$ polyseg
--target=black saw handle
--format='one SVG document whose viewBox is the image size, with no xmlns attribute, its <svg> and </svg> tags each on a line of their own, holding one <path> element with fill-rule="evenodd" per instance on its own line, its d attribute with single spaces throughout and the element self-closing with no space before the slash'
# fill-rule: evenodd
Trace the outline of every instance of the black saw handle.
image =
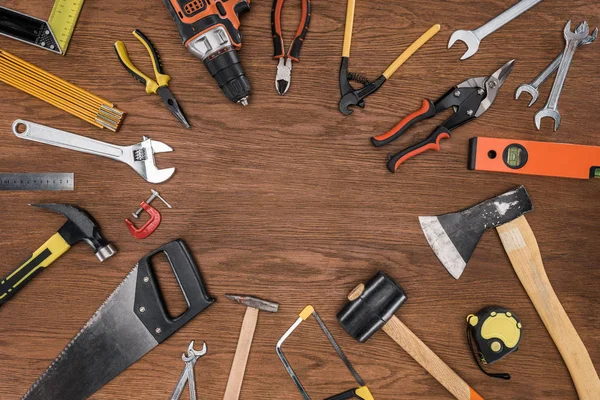
<svg viewBox="0 0 600 400">
<path fill-rule="evenodd" d="M 215 299 L 209 296 L 204 285 L 198 268 L 193 259 L 192 255 L 182 239 L 178 239 L 153 251 L 141 259 L 138 264 L 134 311 L 138 317 L 157 341 L 161 343 L 176 331 L 213 303 Z M 168 312 L 158 283 L 151 266 L 151 258 L 159 253 L 164 253 L 169 262 L 189 308 L 176 318 L 171 318 Z"/>
<path fill-rule="evenodd" d="M 430 118 L 436 115 L 436 112 L 434 103 L 427 99 L 423 99 L 421 108 L 418 110 L 405 117 L 386 133 L 372 137 L 371 141 L 374 146 L 379 147 L 383 146 L 395 140 L 413 126 L 417 122 Z"/>
<path fill-rule="evenodd" d="M 396 172 L 400 165 L 409 159 L 428 150 L 440 151 L 440 143 L 442 139 L 448 139 L 452 136 L 450 132 L 445 126 L 439 126 L 431 135 L 421 142 L 409 147 L 404 150 L 389 157 L 387 165 L 388 169 L 392 172 Z"/>
</svg>

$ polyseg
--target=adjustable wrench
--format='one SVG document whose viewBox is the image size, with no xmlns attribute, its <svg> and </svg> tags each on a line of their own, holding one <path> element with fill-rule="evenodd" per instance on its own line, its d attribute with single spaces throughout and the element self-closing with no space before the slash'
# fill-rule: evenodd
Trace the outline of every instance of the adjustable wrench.
<svg viewBox="0 0 600 400">
<path fill-rule="evenodd" d="M 86 153 L 110 158 L 128 164 L 141 176 L 150 183 L 161 183 L 169 179 L 175 173 L 175 168 L 159 169 L 155 165 L 154 154 L 174 151 L 171 147 L 159 141 L 154 141 L 144 136 L 142 142 L 129 146 L 119 146 L 63 131 L 23 120 L 15 120 L 12 126 L 13 133 L 20 138 Z"/>
<path fill-rule="evenodd" d="M 539 88 L 557 69 L 562 59 L 563 53 L 562 51 L 546 68 L 543 72 L 530 83 L 521 85 L 516 89 L 515 99 L 519 99 L 522 92 L 527 92 L 533 97 L 527 107 L 531 107 L 537 100 L 539 96 Z M 598 27 L 592 33 L 578 43 L 578 47 L 592 43 L 596 40 L 598 32 Z M 576 28 L 576 32 L 582 31 L 583 25 L 581 22 Z"/>
<path fill-rule="evenodd" d="M 178 400 L 181 396 L 185 387 L 187 382 L 191 400 L 196 400 L 195 378 L 194 373 L 194 367 L 197 360 L 207 353 L 207 346 L 204 342 L 202 348 L 199 352 L 193 348 L 195 341 L 191 341 L 188 347 L 187 356 L 185 352 L 182 355 L 182 359 L 185 363 L 184 369 L 182 372 L 174 390 L 169 400 Z"/>
<path fill-rule="evenodd" d="M 467 45 L 467 50 L 461 58 L 462 61 L 474 55 L 478 50 L 480 41 L 520 15 L 533 7 L 543 0 L 522 0 L 485 24 L 473 31 L 459 30 L 456 31 L 452 34 L 448 44 L 448 49 L 452 47 L 456 41 L 461 40 Z"/>
<path fill-rule="evenodd" d="M 568 21 L 564 29 L 564 35 L 566 43 L 562 58 L 559 65 L 557 74 L 548 100 L 545 106 L 535 114 L 535 124 L 537 129 L 541 130 L 541 120 L 546 117 L 550 117 L 554 119 L 555 123 L 554 128 L 554 132 L 558 129 L 561 119 L 558 109 L 558 103 L 566 78 L 572 60 L 575 52 L 579 45 L 580 41 L 587 37 L 589 33 L 588 23 L 583 21 L 581 31 L 571 32 L 571 21 Z"/>
</svg>

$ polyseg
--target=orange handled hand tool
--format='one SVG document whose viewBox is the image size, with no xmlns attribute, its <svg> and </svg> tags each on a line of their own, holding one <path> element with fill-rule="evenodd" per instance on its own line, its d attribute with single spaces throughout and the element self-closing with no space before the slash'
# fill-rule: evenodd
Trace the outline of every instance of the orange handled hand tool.
<svg viewBox="0 0 600 400">
<path fill-rule="evenodd" d="M 488 109 L 496 98 L 498 91 L 512 70 L 514 64 L 514 60 L 507 63 L 488 77 L 471 78 L 453 87 L 435 102 L 425 99 L 420 109 L 407 116 L 386 133 L 371 138 L 372 145 L 379 147 L 386 145 L 397 139 L 416 123 L 430 118 L 452 107 L 454 114 L 440 125 L 424 140 L 388 157 L 387 168 L 394 173 L 405 161 L 428 150 L 440 151 L 440 141 L 451 138 L 451 131 L 456 128 L 478 117 Z"/>
<path fill-rule="evenodd" d="M 301 0 L 302 13 L 298 28 L 289 50 L 285 52 L 283 37 L 281 26 L 281 14 L 283 6 L 285 0 L 274 0 L 271 15 L 271 23 L 274 47 L 274 54 L 273 58 L 279 60 L 277 70 L 275 86 L 279 94 L 283 95 L 288 91 L 291 81 L 292 61 L 299 62 L 300 51 L 308 31 L 311 18 L 311 0 Z"/>
<path fill-rule="evenodd" d="M 486 138 L 477 138 L 470 139 L 469 162 L 468 169 L 473 170 L 546 176 L 581 179 L 600 178 L 600 147 L 557 143 L 548 143 L 533 141 L 521 141 L 508 139 Z"/>
</svg>

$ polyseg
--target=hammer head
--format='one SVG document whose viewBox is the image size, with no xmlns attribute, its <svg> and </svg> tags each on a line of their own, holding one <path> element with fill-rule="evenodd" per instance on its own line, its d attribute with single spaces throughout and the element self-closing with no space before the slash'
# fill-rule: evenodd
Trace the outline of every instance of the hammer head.
<svg viewBox="0 0 600 400">
<path fill-rule="evenodd" d="M 419 217 L 421 227 L 430 246 L 447 271 L 456 279 L 460 277 L 485 230 L 507 223 L 534 209 L 529 195 L 524 186 L 508 192 L 467 209 L 457 212 L 435 217 Z"/>
<path fill-rule="evenodd" d="M 390 320 L 394 314 L 407 299 L 406 295 L 402 288 L 391 278 L 384 273 L 380 271 L 365 284 L 361 284 L 350 294 L 348 303 L 338 312 L 337 317 L 338 321 L 347 333 L 361 343 L 367 340 Z"/>
<path fill-rule="evenodd" d="M 67 218 L 67 222 L 57 231 L 70 246 L 80 241 L 84 241 L 90 245 L 101 262 L 117 253 L 117 251 L 112 245 L 101 236 L 98 226 L 91 216 L 83 210 L 72 205 L 51 203 L 52 204 L 32 204 L 32 206 L 43 208 L 63 214 Z"/>
<path fill-rule="evenodd" d="M 239 295 L 227 294 L 224 296 L 245 306 L 255 308 L 260 310 L 274 313 L 278 311 L 279 304 L 277 303 L 261 299 L 256 297 L 244 295 Z"/>
</svg>

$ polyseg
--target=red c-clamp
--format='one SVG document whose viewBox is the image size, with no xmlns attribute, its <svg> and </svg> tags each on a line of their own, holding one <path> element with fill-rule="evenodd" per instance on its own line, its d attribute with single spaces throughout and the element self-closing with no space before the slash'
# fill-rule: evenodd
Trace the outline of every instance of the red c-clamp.
<svg viewBox="0 0 600 400">
<path fill-rule="evenodd" d="M 159 198 L 169 208 L 173 207 L 161 197 L 158 192 L 152 189 L 152 194 L 146 201 L 142 201 L 138 210 L 131 214 L 137 219 L 144 209 L 149 215 L 149 219 L 141 228 L 137 228 L 129 219 L 125 220 L 126 225 L 133 236 L 138 239 L 143 239 L 149 236 L 157 229 L 161 222 L 161 213 L 149 204 L 156 198 Z"/>
</svg>

